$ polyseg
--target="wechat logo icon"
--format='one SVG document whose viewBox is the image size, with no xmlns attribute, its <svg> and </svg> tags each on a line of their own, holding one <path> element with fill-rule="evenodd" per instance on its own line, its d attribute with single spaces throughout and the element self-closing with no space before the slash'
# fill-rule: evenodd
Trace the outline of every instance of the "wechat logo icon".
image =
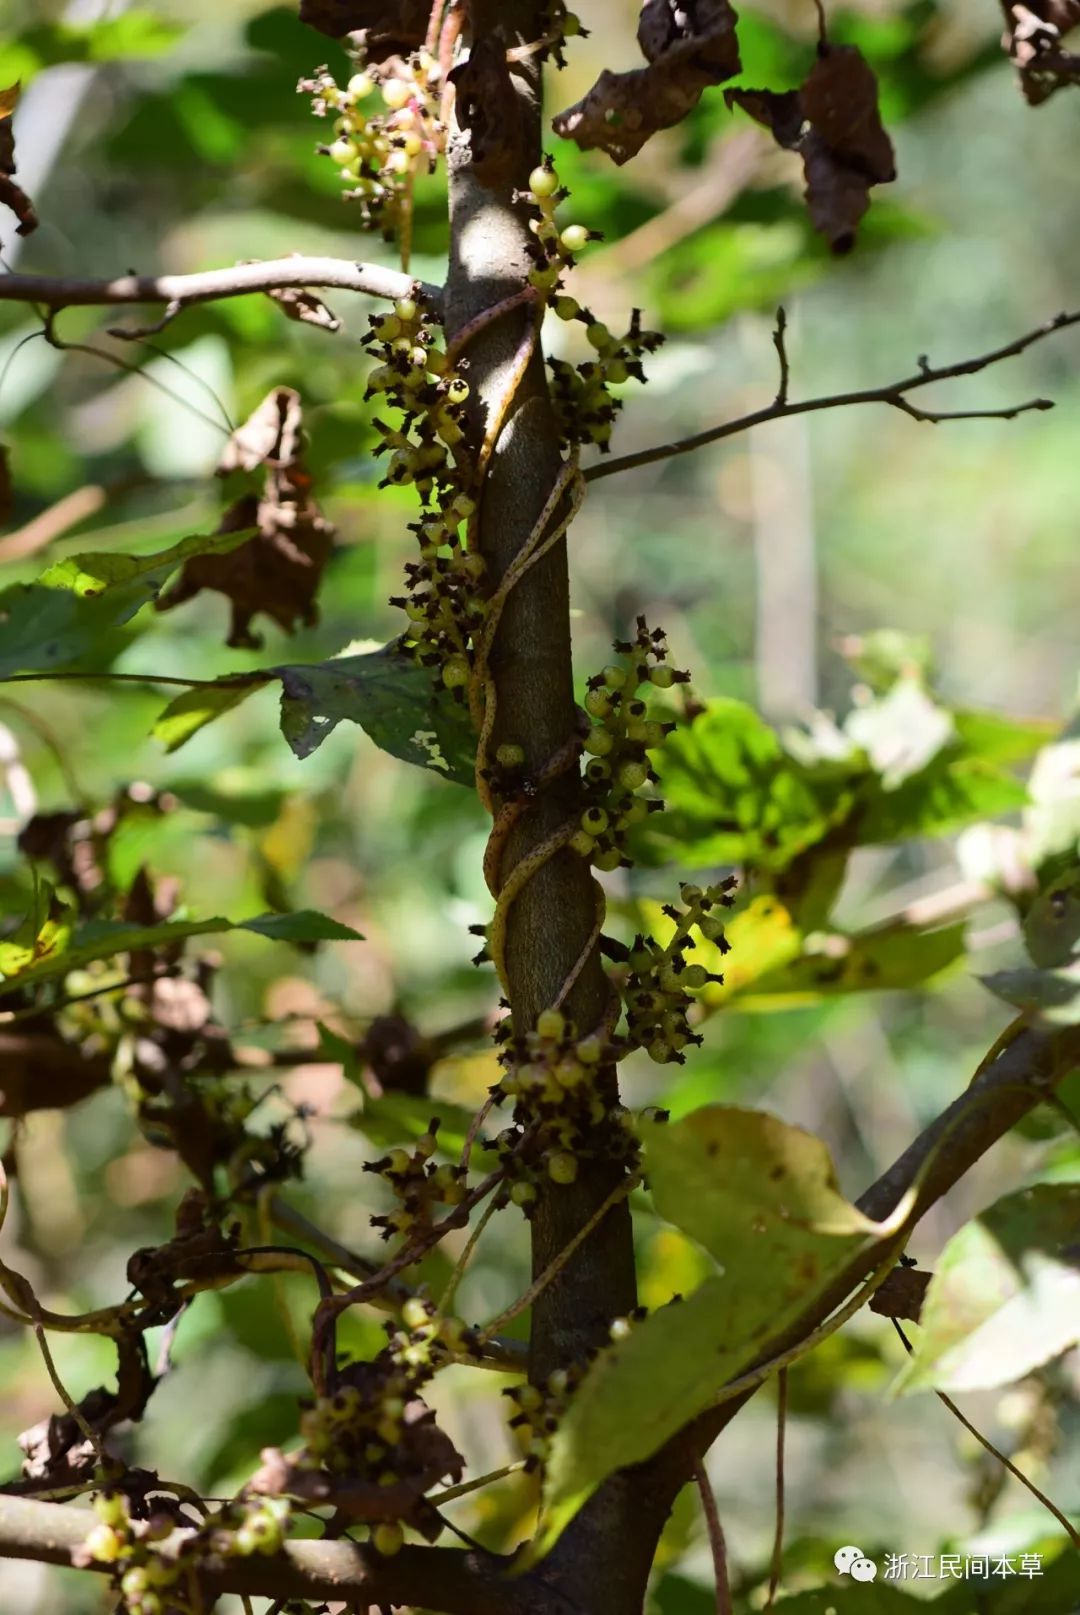
<svg viewBox="0 0 1080 1615">
<path fill-rule="evenodd" d="M 877 1574 L 877 1564 L 865 1556 L 860 1548 L 853 1545 L 848 1545 L 838 1550 L 834 1556 L 834 1566 L 841 1575 L 850 1575 L 853 1580 L 860 1582 L 872 1582 Z"/>
</svg>

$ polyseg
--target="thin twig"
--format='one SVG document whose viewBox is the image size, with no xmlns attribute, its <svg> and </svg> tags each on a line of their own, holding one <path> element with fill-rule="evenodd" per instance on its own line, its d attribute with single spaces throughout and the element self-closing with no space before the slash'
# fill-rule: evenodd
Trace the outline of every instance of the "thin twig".
<svg viewBox="0 0 1080 1615">
<path fill-rule="evenodd" d="M 732 1615 L 732 1605 L 725 1538 L 711 1485 L 702 1458 L 697 1456 L 694 1462 L 694 1476 L 701 1502 L 713 1558 L 716 1605 L 717 1615 Z"/>
<path fill-rule="evenodd" d="M 774 1606 L 782 1571 L 783 1545 L 785 1517 L 785 1442 L 788 1400 L 788 1371 L 785 1367 L 777 1376 L 778 1401 L 775 1481 L 776 1485 L 775 1532 L 769 1584 L 765 1606 L 765 1610 L 771 1610 Z"/>
<path fill-rule="evenodd" d="M 812 0 L 816 10 L 818 25 L 818 39 L 819 49 L 827 44 L 827 23 L 823 0 Z"/>
<path fill-rule="evenodd" d="M 1004 1466 L 1009 1473 L 1041 1503 L 1062 1526 L 1074 1546 L 1080 1550 L 1080 1533 L 1058 1506 L 969 1420 L 952 1400 L 940 1390 L 934 1390 L 938 1399 L 987 1452 Z M 892 1318 L 893 1325 L 908 1354 L 912 1356 L 914 1350 L 898 1319 Z"/>
<path fill-rule="evenodd" d="M 777 312 L 776 322 L 772 339 L 778 356 L 780 376 L 778 389 L 774 402 L 774 407 L 786 408 L 788 403 L 790 376 L 790 367 L 786 344 L 787 317 L 785 309 L 781 306 Z"/>
<path fill-rule="evenodd" d="M 14 273 L 0 276 L 0 301 L 21 301 L 55 309 L 73 306 L 105 306 L 148 303 L 179 304 L 184 307 L 203 302 L 280 289 L 313 287 L 342 289 L 393 300 L 413 294 L 419 283 L 396 269 L 329 257 L 300 255 L 185 274 L 141 275 L 130 273 L 106 281 Z M 423 284 L 419 287 L 428 305 L 437 308 L 441 303 L 441 288 Z"/>
<path fill-rule="evenodd" d="M 531 1306 L 542 1292 L 546 1290 L 567 1264 L 580 1245 L 588 1238 L 613 1207 L 623 1201 L 641 1181 L 641 1173 L 632 1173 L 616 1186 L 591 1216 L 531 1284 L 527 1290 L 492 1320 L 479 1335 L 483 1342 Z"/>
<path fill-rule="evenodd" d="M 1060 314 L 1008 344 L 977 357 L 946 366 L 932 367 L 922 358 L 917 373 L 885 386 L 823 396 L 794 403 L 778 397 L 771 405 L 686 438 L 591 466 L 583 475 L 586 483 L 686 453 L 777 419 L 814 412 L 858 405 L 883 404 L 900 410 L 916 420 L 932 424 L 948 421 L 976 419 L 1011 420 L 1026 412 L 1053 409 L 1053 401 L 1039 397 L 1001 409 L 930 411 L 910 403 L 907 395 L 932 383 L 977 374 L 1023 351 L 1056 332 L 1080 323 L 1080 312 Z"/>
<path fill-rule="evenodd" d="M 481 1215 L 452 1271 L 446 1286 L 437 1304 L 439 1313 L 446 1316 L 453 1303 L 456 1290 L 466 1270 L 478 1243 L 494 1212 L 500 1208 L 499 1201 L 493 1198 L 488 1203 Z"/>
</svg>

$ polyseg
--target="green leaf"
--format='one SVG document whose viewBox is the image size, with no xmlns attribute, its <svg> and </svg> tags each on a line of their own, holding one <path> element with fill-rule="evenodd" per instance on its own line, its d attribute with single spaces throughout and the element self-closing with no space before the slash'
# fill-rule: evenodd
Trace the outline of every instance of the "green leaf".
<svg viewBox="0 0 1080 1615">
<path fill-rule="evenodd" d="M 649 1121 L 640 1124 L 649 1187 L 658 1213 L 697 1240 L 716 1258 L 733 1284 L 760 1279 L 760 1247 L 764 1235 L 770 1259 L 798 1270 L 797 1290 L 816 1278 L 819 1259 L 826 1255 L 839 1266 L 876 1231 L 876 1225 L 843 1197 L 837 1186 L 834 1168 L 826 1145 L 814 1135 L 761 1111 L 718 1105 L 703 1108 L 670 1125 Z"/>
<path fill-rule="evenodd" d="M 357 1044 L 341 1036 L 320 1021 L 316 1023 L 319 1036 L 317 1055 L 326 1058 L 327 1063 L 340 1064 L 344 1079 L 356 1086 L 361 1086 L 361 1071 Z"/>
<path fill-rule="evenodd" d="M 913 989 L 934 977 L 964 955 L 966 926 L 962 923 L 930 931 L 905 925 L 850 935 L 837 932 L 823 935 L 819 951 L 806 953 L 786 966 L 757 978 L 739 1001 L 739 1008 L 777 1008 L 817 1002 L 823 998 L 860 991 Z"/>
<path fill-rule="evenodd" d="M 891 792 L 879 788 L 871 794 L 867 808 L 859 820 L 858 839 L 861 844 L 886 844 L 919 837 L 934 837 L 948 834 L 974 821 L 992 818 L 1024 808 L 1029 799 L 1024 784 L 982 757 L 952 756 L 946 751 Z"/>
<path fill-rule="evenodd" d="M 120 921 L 94 921 L 72 936 L 69 943 L 16 969 L 2 969 L 7 983 L 13 987 L 24 987 L 59 978 L 94 961 L 124 953 L 159 948 L 196 937 L 235 930 L 246 930 L 273 940 L 312 942 L 327 940 L 362 940 L 357 932 L 311 910 L 291 914 L 262 916 L 239 923 L 220 917 L 187 921 L 170 921 L 147 927 Z"/>
<path fill-rule="evenodd" d="M 995 1388 L 1013 1382 L 1080 1342 L 1080 1184 L 1076 1183 L 1039 1184 L 1003 1198 L 963 1228 L 948 1242 L 927 1291 L 915 1351 L 896 1382 L 906 1392 L 928 1387 L 960 1391 Z"/>
<path fill-rule="evenodd" d="M 244 922 L 237 922 L 235 928 L 249 931 L 269 939 L 300 943 L 311 943 L 336 940 L 358 941 L 364 939 L 355 929 L 318 912 L 309 910 L 301 910 L 287 913 L 269 913 Z"/>
<path fill-rule="evenodd" d="M 720 1388 L 759 1358 L 866 1244 L 882 1236 L 879 1229 L 839 1194 L 828 1150 L 816 1137 L 760 1112 L 713 1105 L 671 1125 L 641 1122 L 646 1174 L 659 1213 L 706 1246 L 723 1266 L 688 1299 L 664 1307 L 633 1327 L 628 1338 L 602 1351 L 590 1366 L 553 1439 L 546 1479 L 544 1517 L 533 1558 L 546 1554 L 569 1521 L 610 1473 L 645 1459 L 712 1401 Z"/>
<path fill-rule="evenodd" d="M 1025 968 L 999 971 L 979 978 L 983 984 L 998 997 L 1028 1013 L 1032 1019 L 1052 1026 L 1067 1026 L 1080 1024 L 1080 958 L 1057 970 Z"/>
<path fill-rule="evenodd" d="M 1024 919 L 1023 930 L 1026 949 L 1034 964 L 1046 968 L 1065 965 L 1080 952 L 1080 869 L 1062 874 L 1034 899 Z"/>
<path fill-rule="evenodd" d="M 46 671 L 66 665 L 86 655 L 103 635 L 126 622 L 158 595 L 171 572 L 190 556 L 228 551 L 252 536 L 254 528 L 230 533 L 192 536 L 161 552 L 146 557 L 104 553 L 78 555 L 52 566 L 30 584 L 15 584 L 0 592 L 0 627 L 4 646 L 0 655 L 0 679 L 21 671 Z"/>
<path fill-rule="evenodd" d="M 431 672 L 400 653 L 395 642 L 375 652 L 342 657 L 322 664 L 285 666 L 275 669 L 282 679 L 281 728 L 294 753 L 303 759 L 317 749 L 340 721 L 348 720 L 360 725 L 377 746 L 395 756 L 471 786 L 474 780 L 475 740 L 465 709 L 436 687 Z"/>
<path fill-rule="evenodd" d="M 439 1117 L 438 1141 L 440 1152 L 459 1157 L 475 1116 L 466 1107 L 427 1096 L 388 1091 L 377 1099 L 366 1099 L 362 1110 L 352 1113 L 349 1123 L 378 1148 L 388 1148 L 400 1145 L 411 1145 L 428 1132 L 431 1119 Z"/>
<path fill-rule="evenodd" d="M 820 778 L 786 754 L 776 733 L 746 704 L 726 697 L 712 702 L 692 723 L 671 736 L 659 762 L 666 812 L 650 817 L 649 830 L 675 842 L 683 856 L 699 864 L 747 862 L 764 869 L 783 870 L 798 853 L 817 842 L 848 813 L 853 799 L 832 767 L 821 771 Z"/>
<path fill-rule="evenodd" d="M 212 684 L 202 685 L 184 692 L 169 704 L 156 721 L 151 732 L 154 737 L 162 741 L 169 752 L 175 751 L 201 729 L 236 706 L 255 690 L 264 686 L 267 681 L 267 676 L 256 675 L 236 678 L 226 678 Z"/>
<path fill-rule="evenodd" d="M 1029 719 L 1016 719 L 985 710 L 960 710 L 953 713 L 956 734 L 967 755 L 979 757 L 988 762 L 1003 764 L 1021 762 L 1033 756 L 1055 736 L 1060 726 L 1052 721 Z"/>
<path fill-rule="evenodd" d="M 69 24 L 62 29 L 76 40 L 81 36 L 85 40 L 88 59 L 98 62 L 156 56 L 168 51 L 185 32 L 184 26 L 167 21 L 149 8 L 135 7 L 115 17 L 102 20 L 84 28 L 76 29 Z"/>
<path fill-rule="evenodd" d="M 16 930 L 0 942 L 0 977 L 12 976 L 49 961 L 52 957 L 63 953 L 71 935 L 73 910 L 56 893 L 51 884 L 45 881 L 36 881 L 32 907 Z"/>
</svg>

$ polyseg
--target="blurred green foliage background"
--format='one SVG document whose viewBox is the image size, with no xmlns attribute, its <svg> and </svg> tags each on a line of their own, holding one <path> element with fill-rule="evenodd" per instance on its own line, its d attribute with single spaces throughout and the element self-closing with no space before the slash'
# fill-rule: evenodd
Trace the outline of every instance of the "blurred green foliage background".
<svg viewBox="0 0 1080 1615">
<path fill-rule="evenodd" d="M 925 639 L 945 702 L 1062 722 L 1074 702 L 1080 575 L 1074 526 L 1080 337 L 1073 331 L 940 396 L 942 407 L 989 407 L 1048 394 L 1054 413 L 930 428 L 880 407 L 805 417 L 596 485 L 571 538 L 576 650 L 582 682 L 640 610 L 664 626 L 699 695 L 743 698 L 780 723 L 849 710 L 856 674 L 837 642 L 887 626 Z M 615 452 L 628 453 L 758 406 L 775 392 L 772 313 L 787 307 L 795 396 L 843 390 L 982 351 L 1078 301 L 1080 95 L 1026 108 L 1000 49 L 994 0 L 866 0 L 829 13 L 832 37 L 859 43 L 878 73 L 900 179 L 876 197 L 852 258 L 834 263 L 805 220 L 796 162 L 713 95 L 623 171 L 568 148 L 556 152 L 575 218 L 606 235 L 579 271 L 577 296 L 616 322 L 635 304 L 668 336 L 644 391 L 628 389 Z M 217 1012 L 251 1047 L 309 1046 L 314 1016 L 356 1036 L 373 1015 L 400 1010 L 429 1034 L 492 1010 L 491 979 L 468 964 L 488 906 L 480 867 L 486 821 L 473 796 L 382 754 L 349 725 L 300 763 L 280 739 L 273 692 L 260 693 L 170 757 L 147 735 L 164 701 L 150 686 L 59 683 L 5 690 L 0 720 L 17 738 L 41 809 L 102 800 L 135 778 L 176 794 L 175 813 L 132 820 L 112 846 L 118 879 L 143 863 L 181 878 L 191 911 L 242 916 L 282 902 L 332 913 L 367 937 L 304 957 L 239 934 L 222 939 Z M 277 383 L 301 390 L 316 489 L 340 536 L 322 590 L 322 623 L 288 640 L 271 626 L 261 652 L 225 649 L 227 605 L 211 594 L 114 639 L 114 670 L 196 677 L 330 655 L 392 637 L 409 495 L 378 490 L 365 378 L 363 299 L 327 294 L 345 327 L 335 336 L 284 320 L 269 299 L 252 297 L 189 310 L 148 344 L 123 347 L 103 334 L 117 311 L 66 310 L 59 333 L 123 359 L 50 349 L 31 310 L 0 302 L 0 432 L 11 446 L 17 529 L 73 491 L 100 486 L 98 509 L 48 547 L 48 561 L 91 548 L 149 553 L 216 522 L 220 498 L 210 474 L 228 431 Z M 298 251 L 390 260 L 390 248 L 359 235 L 296 79 L 343 52 L 260 0 L 117 6 L 97 25 L 42 0 L 4 0 L 0 84 L 20 77 L 19 168 L 44 222 L 24 244 L 0 221 L 6 261 L 21 270 L 92 276 L 189 269 Z M 926 989 L 841 997 L 769 1014 L 717 1013 L 684 1070 L 628 1069 L 629 1102 L 686 1109 L 715 1098 L 770 1107 L 826 1137 L 852 1194 L 965 1082 L 1009 1015 L 972 977 L 1018 948 L 1013 910 L 989 902 L 969 922 L 969 959 Z M 996 1495 L 995 1469 L 930 1396 L 893 1404 L 884 1395 L 903 1354 L 886 1321 L 865 1314 L 792 1375 L 785 1589 L 818 1584 L 842 1540 L 871 1552 L 1059 1546 L 1051 1520 L 1012 1482 Z M 69 1114 L 36 1113 L 24 1129 L 14 1247 L 50 1306 L 75 1309 L 117 1299 L 129 1250 L 167 1237 L 183 1171 L 135 1131 L 121 1093 L 105 1091 Z M 263 1445 L 289 1438 L 304 1380 L 271 1288 L 251 1282 L 201 1299 L 180 1324 L 175 1362 L 131 1444 L 137 1460 L 218 1496 L 243 1483 Z M 374 1252 L 354 1090 L 316 1055 L 283 1078 L 288 1095 L 316 1106 L 309 1177 L 296 1202 L 344 1241 Z M 1077 1354 L 1036 1380 L 964 1403 L 1065 1508 L 1080 1509 Z M 759 1395 L 709 1460 L 737 1581 L 758 1608 L 772 1533 L 773 1412 Z M 849 867 L 840 913 L 864 925 L 966 878 L 950 839 L 860 850 Z M 926 1265 L 961 1220 L 1051 1160 L 1074 1173 L 1078 1157 L 1035 1125 L 998 1148 L 921 1227 L 914 1249 Z M 741 22 L 746 84 L 795 85 L 812 59 L 816 20 L 804 0 L 760 0 Z M 634 62 L 632 0 L 592 0 L 566 70 L 549 87 L 552 112 L 583 94 L 600 68 Z M 711 1608 L 707 1550 L 693 1499 L 683 1497 L 669 1530 L 655 1595 L 657 1615 L 696 1615 Z M 18 1467 L 13 1437 L 55 1406 L 34 1342 L 0 1319 L 5 1473 Z M 478 1474 L 510 1456 L 483 1376 L 448 1375 L 443 1418 Z M 36 1566 L 0 1567 L 0 1606 L 21 1615 L 105 1609 L 103 1589 Z M 513 1299 L 528 1268 L 524 1231 L 517 1223 L 482 1246 L 462 1289 L 462 1311 L 482 1316 Z M 640 1219 L 644 1298 L 654 1304 L 696 1281 L 696 1251 L 646 1214 Z M 504 1543 L 528 1515 L 529 1493 L 515 1483 L 457 1506 L 463 1527 Z M 415 273 L 438 281 L 445 242 L 441 180 L 420 196 Z M 59 1337 L 58 1371 L 79 1394 L 113 1369 L 102 1342 Z M 482 1050 L 440 1070 L 440 1096 L 475 1103 L 493 1074 Z M 11 839 L 0 845 L 0 897 L 17 913 L 28 881 Z M 650 867 L 610 885 L 621 902 L 666 892 L 671 878 Z M 1038 1445 L 1046 1406 L 1065 1404 L 1056 1452 Z M 311 1297 L 290 1277 L 283 1300 L 299 1320 Z M 33 577 L 41 556 L 7 565 L 4 581 Z M 358 1349 L 376 1326 L 350 1323 Z"/>
</svg>

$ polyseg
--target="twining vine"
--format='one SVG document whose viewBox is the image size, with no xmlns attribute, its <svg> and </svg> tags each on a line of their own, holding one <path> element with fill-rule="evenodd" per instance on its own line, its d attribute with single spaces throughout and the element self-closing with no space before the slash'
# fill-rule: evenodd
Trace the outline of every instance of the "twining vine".
<svg viewBox="0 0 1080 1615">
<path fill-rule="evenodd" d="M 775 336 L 781 387 L 771 407 L 684 440 L 615 460 L 607 457 L 626 382 L 645 380 L 644 361 L 661 343 L 636 310 L 619 336 L 565 285 L 596 232 L 556 217 L 569 196 L 549 155 L 508 196 L 530 233 L 524 282 L 444 340 L 442 294 L 409 276 L 415 191 L 465 127 L 481 183 L 507 190 L 503 148 L 524 111 L 511 69 L 556 60 L 584 29 L 561 0 L 532 7 L 532 39 L 475 30 L 466 3 L 394 7 L 357 5 L 372 38 L 352 36 L 353 70 L 343 86 L 323 67 L 299 83 L 333 136 L 319 145 L 365 225 L 398 245 L 402 271 L 306 258 L 190 276 L 124 277 L 106 284 L 17 276 L 0 279 L 0 297 L 37 297 L 47 337 L 65 305 L 164 302 L 163 325 L 195 302 L 259 290 L 275 296 L 288 316 L 337 329 L 312 286 L 361 291 L 389 299 L 365 336 L 383 486 L 412 486 L 421 504 L 399 606 L 406 618 L 397 649 L 470 719 L 475 735 L 475 789 L 492 822 L 482 866 L 494 907 L 477 961 L 493 964 L 507 1012 L 494 1030 L 501 1073 L 459 1150 L 444 1149 L 438 1115 L 418 1138 L 366 1163 L 392 1200 L 371 1222 L 392 1249 L 381 1264 L 357 1257 L 289 1209 L 280 1191 L 303 1172 L 309 1140 L 301 1108 L 259 1133 L 248 1125 L 259 1104 L 211 1010 L 212 968 L 185 965 L 180 938 L 165 936 L 176 898 L 142 873 L 126 894 L 99 877 L 109 837 L 132 804 L 118 801 L 108 822 L 36 825 L 27 850 L 58 882 L 37 882 L 30 953 L 70 924 L 56 887 L 74 890 L 78 919 L 142 922 L 153 939 L 130 951 L 130 972 L 62 978 L 61 997 L 19 1000 L 9 1018 L 100 1050 L 95 1079 L 122 1081 L 140 1125 L 174 1147 L 198 1183 L 181 1204 L 172 1241 L 131 1257 L 127 1301 L 73 1318 L 43 1309 L 23 1275 L 0 1264 L 4 1314 L 33 1330 L 65 1411 L 27 1442 L 24 1475 L 4 1490 L 40 1500 L 93 1495 L 96 1514 L 50 1551 L 109 1576 L 124 1615 L 197 1615 L 207 1586 L 308 1600 L 322 1596 L 536 1615 L 578 1605 L 541 1570 L 510 1578 L 493 1554 L 441 1558 L 406 1541 L 408 1531 L 433 1544 L 447 1526 L 440 1504 L 519 1468 L 464 1482 L 463 1463 L 424 1396 L 449 1363 L 520 1371 L 523 1351 L 499 1332 L 557 1284 L 584 1241 L 643 1181 L 639 1139 L 613 1087 L 616 1065 L 639 1049 L 657 1064 L 682 1063 L 699 1042 L 694 996 L 719 983 L 735 877 L 681 886 L 655 929 L 625 943 L 607 934 L 603 875 L 632 864 L 636 828 L 661 808 L 655 763 L 680 717 L 677 699 L 690 674 L 672 664 L 664 631 L 639 617 L 610 664 L 588 679 L 572 733 L 531 769 L 525 735 L 497 735 L 496 640 L 515 590 L 564 540 L 591 482 L 790 414 L 856 403 L 884 403 L 927 422 L 1048 408 L 1041 398 L 997 411 L 931 412 L 909 402 L 911 391 L 982 370 L 1080 319 L 1067 314 L 982 358 L 919 372 L 887 387 L 792 403 L 782 315 Z M 144 1337 L 152 1327 L 171 1329 L 204 1289 L 302 1271 L 316 1293 L 307 1363 L 313 1393 L 299 1417 L 298 1447 L 268 1450 L 241 1494 L 213 1509 L 182 1485 L 124 1465 L 106 1445 L 117 1424 L 138 1418 L 170 1365 L 168 1348 L 151 1369 Z M 725 1541 L 700 1454 L 749 1393 L 827 1337 L 884 1285 L 912 1221 L 1002 1132 L 1050 1091 L 1076 1050 L 1021 1028 L 980 1066 L 971 1098 L 944 1114 L 868 1193 L 883 1246 L 860 1253 L 784 1339 L 723 1387 L 642 1488 L 642 1541 L 655 1540 L 677 1487 L 696 1478 L 710 1528 L 721 1608 L 728 1600 Z M 728 92 L 805 163 L 812 216 L 836 248 L 849 246 L 873 185 L 891 178 L 892 150 L 878 120 L 873 75 L 852 48 L 831 46 L 822 9 L 816 64 L 799 92 Z M 639 37 L 648 67 L 604 79 L 556 128 L 622 161 L 739 69 L 733 12 L 720 0 L 687 25 L 685 12 L 646 5 Z M 584 341 L 588 358 L 546 360 L 560 459 L 537 516 L 496 583 L 479 544 L 484 497 L 521 389 L 535 370 L 548 312 Z M 565 1191 L 599 1160 L 614 1184 L 517 1299 L 484 1325 L 467 1324 L 454 1310 L 458 1283 L 493 1214 L 513 1205 L 532 1220 L 542 1193 Z M 593 891 L 594 923 L 552 999 L 525 1022 L 514 1003 L 507 944 L 517 902 L 559 855 L 579 860 Z M 541 1472 L 590 1365 L 583 1355 L 505 1390 L 522 1469 Z M 45 1336 L 49 1330 L 101 1333 L 117 1346 L 118 1389 L 73 1400 L 58 1379 Z M 518 348 L 478 429 L 474 409 L 473 345 L 510 313 L 523 321 Z M 347 1361 L 338 1350 L 337 1320 L 361 1303 L 386 1309 L 386 1344 L 368 1361 Z M 481 1212 L 440 1297 L 411 1289 L 402 1275 Z M 287 1538 L 294 1514 L 332 1508 L 326 1536 L 346 1535 L 353 1553 L 314 1560 Z M 568 1007 L 583 971 L 605 957 L 606 1002 L 594 1024 L 577 1025 Z M 513 858 L 519 832 L 574 779 L 573 810 Z M 36 1515 L 5 1508 L 0 1495 L 0 1545 L 32 1545 Z M 605 1320 L 614 1349 L 646 1314 L 637 1308 Z M 862 104 L 856 134 L 834 127 L 845 89 Z M 375 21 L 390 9 L 405 30 L 384 49 Z M 284 480 L 303 489 L 299 424 Z M 483 1130 L 503 1106 L 511 1120 L 491 1138 Z M 253 1581 L 243 1564 L 263 1559 L 267 1574 Z M 780 1519 L 769 1601 L 779 1581 Z M 470 1187 L 474 1151 L 486 1169 Z M 274 1224 L 298 1244 L 273 1243 Z"/>
</svg>

